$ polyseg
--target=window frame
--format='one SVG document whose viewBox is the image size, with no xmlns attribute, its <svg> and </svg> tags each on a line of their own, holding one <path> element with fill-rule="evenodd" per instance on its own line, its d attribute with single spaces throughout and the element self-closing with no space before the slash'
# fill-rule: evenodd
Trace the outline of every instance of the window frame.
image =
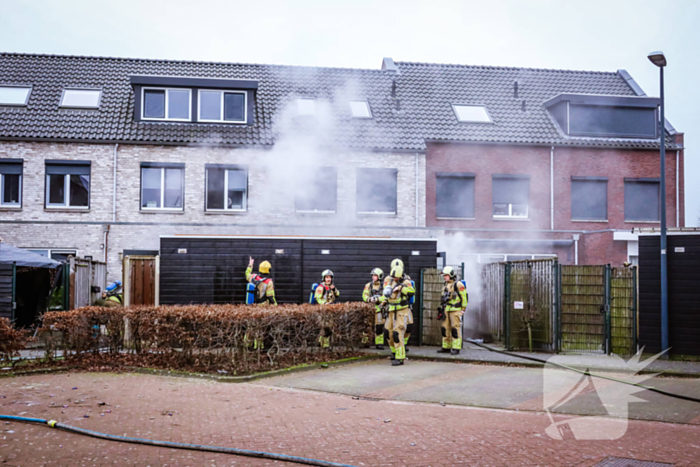
<svg viewBox="0 0 700 467">
<path fill-rule="evenodd" d="M 352 118 L 357 119 L 371 119 L 373 118 L 373 114 L 368 100 L 350 100 L 349 103 Z M 361 103 L 365 104 L 367 111 L 368 115 L 366 116 L 361 116 L 355 115 L 353 110 L 352 103 Z"/>
<path fill-rule="evenodd" d="M 157 163 L 141 163 L 140 168 L 140 185 L 139 210 L 143 212 L 169 212 L 173 213 L 184 212 L 185 206 L 185 168 L 184 164 L 171 164 L 165 163 L 161 164 Z M 149 208 L 143 206 L 143 169 L 157 169 L 161 170 L 160 187 L 160 207 Z M 165 207 L 165 169 L 179 169 L 181 172 L 181 187 L 182 207 Z"/>
<path fill-rule="evenodd" d="M 518 174 L 492 174 L 492 219 L 499 220 L 530 220 L 529 215 L 529 210 L 530 198 L 529 194 L 531 186 L 530 180 L 530 175 Z M 493 200 L 494 197 L 493 192 L 494 180 L 527 180 L 528 184 L 528 195 L 526 204 L 520 203 L 495 203 Z M 508 205 L 508 214 L 495 214 L 495 206 L 498 205 Z M 513 206 L 522 206 L 525 205 L 525 215 L 513 215 Z"/>
<path fill-rule="evenodd" d="M 88 109 L 99 110 L 103 94 L 103 90 L 100 88 L 87 88 L 71 87 L 63 88 L 61 98 L 59 102 L 59 108 L 80 109 Z M 66 91 L 94 91 L 98 92 L 98 97 L 96 106 L 74 105 L 68 105 L 64 104 L 65 94 L 66 96 Z"/>
<path fill-rule="evenodd" d="M 661 217 L 660 209 L 661 203 L 666 201 L 661 199 L 660 178 L 623 178 L 623 207 L 624 223 L 660 223 Z M 657 211 L 657 219 L 653 220 L 629 219 L 627 217 L 627 211 L 626 207 L 627 199 L 627 183 L 641 184 L 640 183 L 656 184 L 657 190 L 657 201 L 659 209 Z"/>
<path fill-rule="evenodd" d="M 571 183 L 570 193 L 571 201 L 571 220 L 575 222 L 608 222 L 609 213 L 608 210 L 608 177 L 579 176 L 571 176 Z M 574 182 L 581 182 L 604 183 L 605 189 L 605 218 L 596 219 L 592 218 L 578 218 L 574 217 L 574 205 L 573 188 Z"/>
<path fill-rule="evenodd" d="M 33 86 L 29 85 L 20 85 L 4 84 L 0 84 L 0 88 L 20 88 L 28 90 L 26 98 L 24 103 L 6 103 L 0 102 L 0 107 L 6 106 L 21 107 L 26 107 L 28 104 L 31 95 L 33 91 Z"/>
<path fill-rule="evenodd" d="M 486 104 L 470 104 L 453 103 L 451 106 L 454 114 L 458 123 L 471 123 L 492 124 L 494 123 L 493 119 L 487 108 Z M 478 107 L 483 108 L 489 121 L 475 120 L 461 120 L 458 112 L 456 107 Z"/>
<path fill-rule="evenodd" d="M 44 208 L 47 210 L 57 210 L 86 211 L 90 210 L 91 202 L 92 177 L 91 162 L 79 163 L 75 163 L 79 161 L 69 161 L 57 160 L 51 161 L 47 160 L 45 163 L 45 187 Z M 69 172 L 61 174 L 49 174 L 47 168 L 50 166 L 80 166 L 89 168 L 88 179 L 88 183 L 87 206 L 70 206 L 70 177 L 74 175 L 80 176 L 85 174 L 77 174 Z M 64 184 L 64 201 L 62 204 L 50 203 L 50 179 L 51 175 L 56 175 L 63 176 Z"/>
<path fill-rule="evenodd" d="M 335 210 L 315 209 L 298 209 L 297 204 L 297 195 L 296 190 L 299 190 L 298 184 L 295 188 L 295 193 L 294 204 L 295 213 L 300 214 L 336 214 L 338 211 L 338 166 L 322 166 L 317 169 L 332 170 L 335 176 L 334 183 L 333 183 L 335 190 L 334 196 L 335 202 Z M 313 178 L 302 181 L 303 182 L 314 182 Z"/>
<path fill-rule="evenodd" d="M 80 250 L 68 248 L 33 248 L 23 248 L 22 249 L 33 252 L 33 253 L 40 254 L 35 252 L 40 251 L 44 251 L 48 254 L 46 257 L 55 261 L 60 261 L 53 258 L 52 254 L 56 253 L 57 254 L 65 254 L 63 255 L 78 257 L 78 251 Z"/>
<path fill-rule="evenodd" d="M 233 90 L 213 89 L 201 88 L 197 90 L 197 122 L 212 123 L 239 124 L 247 125 L 248 121 L 248 92 L 244 90 Z M 201 92 L 216 92 L 220 93 L 220 113 L 221 119 L 217 120 L 205 119 L 201 118 Z M 243 94 L 244 98 L 244 118 L 242 121 L 234 120 L 224 120 L 225 110 L 224 106 L 225 102 L 224 98 L 226 93 L 233 94 Z"/>
<path fill-rule="evenodd" d="M 475 220 L 476 216 L 476 204 L 475 200 L 476 190 L 476 173 L 445 172 L 436 172 L 435 197 L 435 215 L 437 220 Z M 474 215 L 471 217 L 450 217 L 438 216 L 438 206 L 439 202 L 438 197 L 438 180 L 441 178 L 446 178 L 469 179 L 473 180 L 472 201 L 472 211 Z"/>
<path fill-rule="evenodd" d="M 399 171 L 398 168 L 370 167 L 358 167 L 356 170 L 356 214 L 364 216 L 398 216 L 398 198 L 399 184 L 398 175 Z M 361 170 L 381 170 L 392 171 L 396 178 L 396 190 L 394 198 L 395 204 L 394 211 L 362 211 L 360 210 L 358 201 L 360 197 L 359 186 L 360 188 L 359 178 L 358 176 Z"/>
<path fill-rule="evenodd" d="M 148 121 L 171 122 L 192 122 L 192 98 L 193 90 L 190 88 L 166 87 L 145 86 L 141 86 L 141 121 Z M 188 91 L 189 95 L 188 106 L 188 119 L 168 118 L 169 102 L 169 91 Z M 146 105 L 145 100 L 145 92 L 150 90 L 161 91 L 165 91 L 165 99 L 164 118 L 148 117 L 145 116 L 145 109 Z"/>
<path fill-rule="evenodd" d="M 248 181 L 249 173 L 247 167 L 232 165 L 225 165 L 207 164 L 205 167 L 205 195 L 204 204 L 205 212 L 218 213 L 224 213 L 231 212 L 236 213 L 247 212 L 248 208 L 248 199 L 249 185 Z M 241 209 L 227 208 L 228 187 L 229 181 L 228 172 L 234 170 L 244 172 L 246 183 L 243 200 L 243 208 Z M 224 209 L 210 208 L 208 206 L 209 193 L 208 192 L 208 188 L 209 170 L 222 170 L 225 172 L 224 179 Z"/>
<path fill-rule="evenodd" d="M 0 168 L 4 166 L 19 166 L 19 174 L 8 171 L 7 172 L 0 170 L 0 209 L 6 209 L 17 210 L 22 209 L 23 195 L 23 159 L 0 159 Z M 5 203 L 3 199 L 5 190 L 5 175 L 19 175 L 19 201 L 16 203 Z"/>
</svg>

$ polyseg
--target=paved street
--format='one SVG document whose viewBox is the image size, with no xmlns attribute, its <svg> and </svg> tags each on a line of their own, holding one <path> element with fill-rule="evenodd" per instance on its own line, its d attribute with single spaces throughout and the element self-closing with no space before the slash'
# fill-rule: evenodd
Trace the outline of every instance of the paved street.
<svg viewBox="0 0 700 467">
<path fill-rule="evenodd" d="M 246 384 L 230 384 L 201 380 L 133 374 L 81 373 L 45 375 L 0 379 L 0 413 L 54 419 L 76 426 L 121 435 L 260 450 L 366 466 L 543 465 L 592 466 L 608 456 L 690 465 L 700 465 L 700 426 L 632 420 L 624 437 L 611 441 L 578 441 L 569 434 L 561 441 L 551 439 L 544 433 L 551 420 L 540 412 L 491 409 L 448 405 L 402 401 L 405 394 L 428 392 L 445 367 L 428 368 L 429 362 L 411 362 L 393 375 L 378 362 L 303 373 Z M 285 465 L 280 462 L 125 444 L 88 438 L 40 426 L 14 423 L 0 424 L 0 465 L 18 466 L 69 465 L 99 466 L 190 465 Z M 351 383 L 354 378 L 364 382 L 364 393 L 395 400 L 364 400 L 350 396 L 284 387 L 307 379 L 317 385 L 327 378 Z M 486 378 L 493 367 L 474 368 L 470 365 L 446 364 L 455 367 L 445 378 L 454 385 L 462 378 Z M 527 386 L 527 376 L 515 375 L 508 382 L 493 380 L 492 391 L 501 386 Z M 526 395 L 512 398 L 512 405 L 526 400 Z M 566 421 L 570 416 L 554 415 L 554 422 Z M 374 371 L 382 371 L 385 382 Z"/>
</svg>

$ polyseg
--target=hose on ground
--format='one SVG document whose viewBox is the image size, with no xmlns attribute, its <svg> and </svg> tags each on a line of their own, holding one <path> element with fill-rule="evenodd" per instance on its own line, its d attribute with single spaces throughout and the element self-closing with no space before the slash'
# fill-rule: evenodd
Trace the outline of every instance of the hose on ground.
<svg viewBox="0 0 700 467">
<path fill-rule="evenodd" d="M 491 347 L 471 339 L 465 339 L 465 341 L 483 348 L 487 350 L 509 356 L 555 366 L 567 370 L 590 376 L 638 387 L 652 392 L 679 399 L 700 403 L 700 399 L 673 393 L 656 388 L 629 381 L 624 380 L 598 374 L 591 373 L 587 370 L 580 370 L 576 368 L 554 362 L 549 362 L 546 360 L 497 349 Z"/>
<path fill-rule="evenodd" d="M 354 466 L 332 462 L 280 454 L 224 447 L 182 443 L 127 437 L 102 433 L 72 426 L 57 422 L 57 421 L 6 415 L 0 414 L 0 420 L 13 421 L 44 424 L 50 427 L 97 438 L 128 443 L 187 450 L 203 451 L 217 453 L 231 454 L 250 457 L 276 460 L 300 464 L 324 467 L 354 467 Z"/>
</svg>

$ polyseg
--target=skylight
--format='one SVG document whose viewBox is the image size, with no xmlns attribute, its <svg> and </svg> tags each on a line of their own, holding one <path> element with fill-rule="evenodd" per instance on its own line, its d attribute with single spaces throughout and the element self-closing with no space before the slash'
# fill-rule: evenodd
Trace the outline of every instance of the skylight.
<svg viewBox="0 0 700 467">
<path fill-rule="evenodd" d="M 314 99 L 306 99 L 302 98 L 297 100 L 297 111 L 299 115 L 315 115 L 316 113 L 315 103 Z"/>
<path fill-rule="evenodd" d="M 473 122 L 488 123 L 492 121 L 484 106 L 478 105 L 454 105 L 452 106 L 457 118 L 461 122 Z"/>
<path fill-rule="evenodd" d="M 27 87 L 11 86 L 0 86 L 0 105 L 26 105 L 27 103 L 31 88 Z"/>
<path fill-rule="evenodd" d="M 353 117 L 358 118 L 372 118 L 371 112 L 367 101 L 350 101 L 351 112 Z"/>
<path fill-rule="evenodd" d="M 98 108 L 99 106 L 101 91 L 93 89 L 65 89 L 63 95 L 61 102 L 61 107 L 90 108 Z"/>
</svg>

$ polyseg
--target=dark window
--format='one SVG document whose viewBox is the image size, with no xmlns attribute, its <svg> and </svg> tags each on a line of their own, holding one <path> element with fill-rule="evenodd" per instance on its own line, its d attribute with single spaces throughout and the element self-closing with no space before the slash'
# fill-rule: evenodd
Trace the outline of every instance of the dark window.
<svg viewBox="0 0 700 467">
<path fill-rule="evenodd" d="M 525 175 L 493 175 L 492 182 L 493 217 L 528 218 L 529 193 L 529 187 L 530 183 L 529 176 Z"/>
<path fill-rule="evenodd" d="M 168 90 L 167 94 L 168 104 L 168 119 L 189 119 L 190 111 L 190 90 Z"/>
<path fill-rule="evenodd" d="M 141 207 L 146 210 L 157 209 L 182 209 L 184 197 L 184 169 L 180 167 L 170 167 L 158 164 L 150 164 L 146 163 L 142 164 L 141 181 Z"/>
<path fill-rule="evenodd" d="M 245 92 L 229 92 L 214 90 L 200 90 L 199 95 L 199 121 L 230 122 L 246 122 L 246 96 Z"/>
<path fill-rule="evenodd" d="M 607 179 L 588 179 L 573 177 L 571 184 L 571 207 L 572 219 L 577 220 L 607 220 Z"/>
<path fill-rule="evenodd" d="M 475 218 L 474 207 L 475 179 L 475 174 L 453 173 L 438 173 L 436 181 L 436 213 L 438 218 Z"/>
<path fill-rule="evenodd" d="M 64 207 L 85 208 L 89 207 L 90 179 L 90 162 L 74 161 L 61 162 L 57 161 L 51 162 L 46 162 L 46 207 Z"/>
<path fill-rule="evenodd" d="M 245 121 L 245 95 L 241 93 L 224 93 L 224 120 L 229 121 Z"/>
<path fill-rule="evenodd" d="M 247 207 L 247 173 L 245 169 L 241 168 L 211 167 L 207 167 L 207 189 L 206 199 L 207 201 L 206 210 L 245 210 Z"/>
<path fill-rule="evenodd" d="M 296 211 L 305 212 L 335 212 L 337 208 L 337 169 L 334 167 L 317 167 L 310 171 L 310 176 L 299 178 L 297 182 L 295 201 L 295 205 Z"/>
<path fill-rule="evenodd" d="M 0 206 L 8 206 L 19 207 L 21 204 L 22 161 L 17 159 L 9 160 L 4 160 L 0 159 Z"/>
<path fill-rule="evenodd" d="M 624 183 L 624 191 L 625 221 L 660 221 L 660 196 L 659 192 L 660 182 L 656 179 L 626 179 Z"/>
<path fill-rule="evenodd" d="M 607 136 L 632 137 L 655 138 L 657 130 L 656 113 L 655 109 L 651 108 L 624 107 L 591 105 L 579 105 L 569 104 L 569 134 L 584 136 Z"/>
<path fill-rule="evenodd" d="M 395 214 L 397 210 L 397 169 L 357 168 L 356 195 L 357 213 L 388 213 Z"/>
<path fill-rule="evenodd" d="M 144 118 L 165 118 L 165 90 L 144 90 Z"/>
</svg>

